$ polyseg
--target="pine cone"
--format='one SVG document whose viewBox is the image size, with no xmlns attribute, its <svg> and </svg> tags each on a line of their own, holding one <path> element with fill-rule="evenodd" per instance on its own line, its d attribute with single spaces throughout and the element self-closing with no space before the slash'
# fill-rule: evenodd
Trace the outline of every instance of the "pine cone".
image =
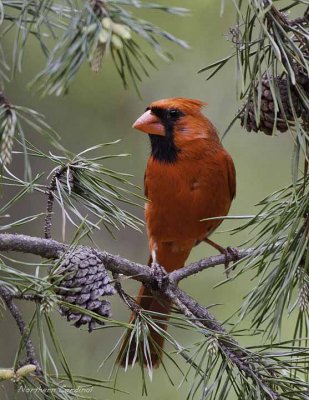
<svg viewBox="0 0 309 400">
<path fill-rule="evenodd" d="M 275 110 L 274 103 L 269 81 L 266 75 L 262 79 L 262 91 L 261 102 L 260 119 L 259 124 L 256 120 L 253 101 L 251 100 L 247 106 L 249 108 L 244 110 L 240 116 L 241 121 L 241 125 L 245 127 L 249 132 L 253 130 L 255 132 L 261 131 L 268 135 L 272 135 L 274 128 L 275 120 Z M 286 119 L 293 122 L 294 118 L 293 112 L 291 108 L 286 78 L 275 77 L 274 79 L 279 91 L 282 104 L 284 111 L 283 115 L 280 108 L 277 114 L 276 124 L 275 128 L 281 132 L 284 132 L 288 130 L 288 126 Z M 301 101 L 291 87 L 291 98 L 293 103 L 296 116 L 300 118 L 302 111 Z"/>
<path fill-rule="evenodd" d="M 107 273 L 104 265 L 94 250 L 83 247 L 77 247 L 76 249 L 67 253 L 62 260 L 60 265 L 50 278 L 52 283 L 58 282 L 55 290 L 56 294 L 60 295 L 63 300 L 73 305 L 77 305 L 87 310 L 89 310 L 101 316 L 109 318 L 111 315 L 111 305 L 109 301 L 102 299 L 102 296 L 107 296 L 114 295 L 116 292 Z M 96 323 L 103 325 L 104 323 L 96 318 L 64 306 L 60 306 L 60 311 L 62 315 L 66 316 L 68 321 L 74 321 L 74 325 L 79 328 L 82 325 L 88 324 L 88 330 L 91 332 Z M 59 277 L 62 277 L 60 284 Z"/>
<path fill-rule="evenodd" d="M 308 98 L 309 96 L 309 79 L 308 72 L 302 68 L 298 67 L 295 74 L 297 83 L 301 86 L 305 93 Z M 306 107 L 304 107 L 302 113 L 301 118 L 302 116 L 302 125 L 305 131 L 309 133 L 309 115 L 308 111 Z M 307 54 L 307 58 L 308 60 L 308 56 Z"/>
<path fill-rule="evenodd" d="M 303 88 L 305 92 L 309 95 L 309 79 L 307 71 L 302 70 L 304 69 L 298 68 L 297 69 L 295 75 L 296 80 Z"/>
<path fill-rule="evenodd" d="M 302 66 L 298 63 L 294 62 L 293 68 L 294 70 L 296 80 L 298 84 L 302 86 L 307 95 L 309 96 L 309 78 L 307 69 Z M 300 49 L 303 55 L 307 62 L 309 61 L 309 48 L 302 48 Z"/>
</svg>

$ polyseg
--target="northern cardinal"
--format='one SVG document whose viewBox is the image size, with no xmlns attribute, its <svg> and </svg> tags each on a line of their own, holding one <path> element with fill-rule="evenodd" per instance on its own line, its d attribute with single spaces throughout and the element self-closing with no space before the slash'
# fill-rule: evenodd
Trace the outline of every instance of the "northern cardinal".
<svg viewBox="0 0 309 400">
<path fill-rule="evenodd" d="M 133 128 L 150 135 L 151 154 L 148 160 L 144 181 L 145 195 L 148 200 L 145 209 L 150 258 L 149 265 L 154 262 L 164 267 L 167 272 L 183 267 L 193 247 L 204 240 L 221 251 L 221 247 L 208 239 L 209 235 L 221 224 L 222 219 L 206 220 L 207 218 L 225 216 L 228 212 L 236 190 L 236 175 L 232 158 L 222 146 L 215 127 L 202 113 L 202 108 L 207 104 L 198 100 L 182 98 L 172 98 L 153 102 L 146 109 L 145 113 L 133 123 Z M 171 304 L 163 303 L 153 297 L 150 289 L 142 285 L 136 302 L 144 309 L 163 314 L 169 314 Z M 164 338 L 150 327 L 150 342 L 151 362 L 154 367 L 159 366 Z M 137 346 L 130 338 L 129 331 L 124 340 L 118 359 L 122 366 L 132 363 Z M 159 323 L 160 328 L 167 329 L 166 323 Z M 164 322 L 167 317 L 156 317 Z M 133 314 L 130 322 L 134 320 Z"/>
</svg>

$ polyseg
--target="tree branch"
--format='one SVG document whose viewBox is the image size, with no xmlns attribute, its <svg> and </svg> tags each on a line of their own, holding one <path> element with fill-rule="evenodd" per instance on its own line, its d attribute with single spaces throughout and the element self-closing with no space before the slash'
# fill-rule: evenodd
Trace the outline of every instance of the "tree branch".
<svg viewBox="0 0 309 400">
<path fill-rule="evenodd" d="M 217 332 L 226 333 L 225 329 L 222 326 L 209 312 L 207 308 L 201 306 L 191 297 L 180 289 L 176 284 L 181 280 L 206 269 L 225 264 L 225 262 L 238 261 L 255 253 L 262 254 L 271 249 L 265 246 L 258 250 L 254 248 L 240 250 L 226 255 L 212 256 L 189 265 L 171 273 L 166 275 L 163 285 L 157 283 L 156 290 L 162 293 L 169 299 L 175 302 L 176 298 L 197 318 L 207 321 L 208 328 Z M 0 234 L 0 251 L 14 251 L 38 255 L 42 257 L 55 259 L 60 257 L 69 247 L 54 240 L 17 234 Z M 150 286 L 153 288 L 154 278 L 149 267 L 131 261 L 117 255 L 113 255 L 104 251 L 95 250 L 98 256 L 104 263 L 105 267 L 113 273 L 118 274 L 123 274 Z M 282 247 L 284 242 L 278 242 L 276 247 Z"/>
<path fill-rule="evenodd" d="M 69 246 L 51 239 L 47 239 L 17 234 L 0 234 L 0 251 L 13 251 L 37 255 L 47 259 L 55 259 L 60 258 L 63 253 L 68 250 Z M 132 276 L 136 280 L 143 282 L 150 282 L 151 278 L 149 267 L 136 263 L 116 255 L 112 255 L 104 251 L 95 250 L 97 254 L 104 263 L 106 268 L 112 272 L 123 274 L 127 276 Z"/>
<path fill-rule="evenodd" d="M 41 367 L 39 362 L 36 356 L 35 350 L 31 339 L 28 332 L 27 333 L 26 325 L 21 312 L 20 311 L 13 301 L 13 296 L 10 291 L 5 286 L 0 286 L 0 295 L 3 299 L 6 305 L 12 316 L 15 320 L 21 335 L 24 342 L 27 356 L 27 362 L 36 366 L 36 374 L 40 376 L 43 375 Z"/>
<path fill-rule="evenodd" d="M 51 239 L 52 218 L 54 203 L 54 193 L 57 187 L 56 180 L 61 178 L 61 177 L 64 173 L 66 169 L 66 167 L 62 167 L 58 166 L 56 170 L 52 176 L 50 184 L 47 192 L 48 198 L 47 202 L 45 219 L 44 224 L 44 234 L 46 239 Z"/>
<path fill-rule="evenodd" d="M 44 258 L 56 259 L 61 257 L 62 253 L 68 249 L 67 245 L 51 239 L 46 239 L 18 234 L 0 234 L 0 251 L 13 251 L 38 255 Z M 227 262 L 236 262 L 253 254 L 260 255 L 272 250 L 266 246 L 259 249 L 252 248 L 246 249 L 240 249 L 235 252 L 231 252 L 225 255 L 212 256 L 190 264 L 178 270 L 172 272 L 168 275 L 171 282 L 176 283 L 183 279 L 202 271 L 219 265 L 223 265 Z M 117 255 L 113 255 L 107 252 L 96 250 L 97 254 L 105 264 L 106 268 L 112 272 L 122 274 L 133 277 L 136 280 L 146 283 L 151 281 L 152 275 L 148 266 L 136 263 Z M 283 241 L 276 243 L 276 248 L 282 247 L 285 243 Z"/>
<path fill-rule="evenodd" d="M 273 251 L 284 246 L 285 241 L 278 241 L 275 246 L 269 247 L 271 246 L 264 246 L 260 248 L 236 249 L 234 249 L 226 254 L 215 256 L 211 256 L 205 259 L 189 264 L 189 265 L 174 271 L 169 274 L 169 279 L 173 282 L 177 283 L 181 280 L 202 271 L 206 269 L 212 268 L 223 264 L 233 262 L 233 263 L 250 256 L 254 254 L 257 255 L 261 255 L 266 253 L 270 251 Z"/>
<path fill-rule="evenodd" d="M 147 266 L 136 263 L 116 255 L 113 255 L 104 251 L 95 250 L 96 254 L 104 263 L 105 267 L 114 274 L 123 274 L 141 282 L 149 286 L 152 290 L 154 294 L 172 301 L 183 314 L 190 318 L 192 322 L 198 326 L 206 328 L 219 335 L 218 339 L 221 349 L 234 365 L 244 374 L 254 380 L 257 384 L 266 388 L 272 399 L 277 399 L 277 394 L 270 389 L 263 379 L 262 375 L 252 369 L 249 354 L 247 350 L 241 348 L 237 342 L 224 328 L 207 309 L 199 304 L 190 296 L 179 288 L 177 284 L 180 280 L 197 273 L 205 269 L 226 263 L 226 261 L 237 261 L 255 253 L 260 254 L 270 250 L 268 246 L 257 250 L 253 248 L 240 250 L 236 252 L 232 252 L 227 255 L 221 255 L 207 258 L 191 264 L 178 270 L 164 276 L 163 282 L 156 281 L 156 277 L 151 273 L 151 269 Z M 70 247 L 54 240 L 15 234 L 0 234 L 0 251 L 14 251 L 33 254 L 52 259 L 60 258 L 63 253 Z M 279 242 L 276 246 L 283 246 L 283 242 Z"/>
</svg>

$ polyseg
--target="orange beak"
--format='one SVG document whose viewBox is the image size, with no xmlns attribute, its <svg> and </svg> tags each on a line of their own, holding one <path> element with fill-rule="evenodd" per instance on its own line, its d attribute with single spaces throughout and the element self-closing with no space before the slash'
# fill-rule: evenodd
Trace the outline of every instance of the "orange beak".
<svg viewBox="0 0 309 400">
<path fill-rule="evenodd" d="M 148 134 L 152 134 L 164 136 L 165 134 L 164 126 L 163 125 L 159 118 L 151 113 L 151 110 L 147 110 L 144 114 L 135 121 L 132 127 L 138 130 Z"/>
</svg>

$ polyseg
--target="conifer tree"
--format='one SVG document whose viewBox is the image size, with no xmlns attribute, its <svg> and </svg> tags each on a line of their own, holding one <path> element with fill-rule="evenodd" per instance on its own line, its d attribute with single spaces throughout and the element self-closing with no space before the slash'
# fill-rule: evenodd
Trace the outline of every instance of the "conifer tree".
<svg viewBox="0 0 309 400">
<path fill-rule="evenodd" d="M 247 246 L 233 253 L 206 258 L 159 278 L 148 267 L 98 249 L 95 240 L 99 225 L 115 236 L 119 227 L 140 230 L 144 223 L 131 211 L 143 201 L 126 173 L 109 169 L 106 164 L 107 159 L 126 155 L 108 153 L 115 143 L 98 144 L 75 154 L 60 143 L 61 134 L 47 124 L 43 115 L 8 98 L 6 88 L 23 69 L 25 49 L 29 40 L 36 40 L 45 58 L 45 68 L 33 72 L 30 90 L 37 96 L 62 96 L 67 93 L 81 67 L 87 65 L 90 71 L 101 71 L 104 58 L 110 57 L 124 87 L 138 92 L 142 77 L 150 76 L 155 57 L 173 60 L 163 45 L 168 41 L 187 50 L 188 44 L 162 28 L 138 16 L 138 10 L 143 7 L 150 16 L 154 9 L 182 18 L 189 13 L 187 9 L 138 0 L 34 1 L 0 0 L 0 140 L 1 196 L 11 193 L 9 199 L 0 205 L 0 308 L 15 320 L 20 336 L 11 367 L 1 366 L 0 379 L 5 387 L 12 386 L 18 391 L 22 388 L 25 398 L 68 400 L 84 398 L 78 387 L 99 387 L 104 392 L 118 388 L 116 363 L 112 376 L 115 382 L 100 381 L 90 376 L 77 376 L 71 368 L 52 318 L 57 311 L 78 328 L 85 326 L 90 332 L 97 329 L 120 327 L 131 329 L 131 339 L 136 341 L 136 368 L 141 368 L 140 386 L 145 395 L 153 369 L 149 355 L 149 328 L 154 329 L 165 338 L 174 352 L 164 349 L 161 368 L 168 374 L 167 361 L 179 369 L 178 359 L 184 359 L 188 368 L 182 372 L 191 385 L 187 399 L 225 400 L 235 396 L 239 399 L 309 399 L 309 357 L 308 342 L 309 320 L 309 197 L 308 193 L 309 123 L 309 1 L 231 0 L 235 7 L 235 25 L 227 28 L 234 52 L 198 71 L 211 79 L 229 63 L 235 63 L 237 74 L 237 95 L 243 104 L 225 133 L 235 124 L 250 132 L 269 135 L 287 131 L 294 139 L 291 183 L 260 201 L 261 211 L 234 231 L 248 230 Z M 222 324 L 206 305 L 200 304 L 177 285 L 182 279 L 230 261 L 230 274 L 225 284 L 250 271 L 255 273 L 255 286 L 251 288 L 237 313 L 241 321 L 251 322 L 250 329 L 240 331 L 232 318 Z M 182 346 L 178 338 L 162 330 L 157 323 L 158 316 L 140 308 L 126 291 L 126 279 L 133 278 L 149 286 L 154 294 L 173 302 L 174 310 L 169 323 L 179 329 L 195 332 L 200 338 L 190 349 Z M 16 218 L 10 212 L 29 194 L 46 197 L 46 212 Z M 64 231 L 66 222 L 74 227 L 75 233 L 71 242 L 61 243 L 52 239 L 55 205 L 61 210 Z M 117 296 L 137 315 L 133 324 L 111 318 L 113 296 Z M 290 313 L 298 313 L 292 338 L 280 343 L 280 333 Z M 14 233 L 33 221 L 42 224 L 43 237 L 35 237 Z M 47 152 L 31 142 L 26 133 L 28 127 L 43 137 L 51 151 Z M 35 274 L 28 273 L 24 263 L 16 259 L 16 252 L 31 254 L 37 269 Z M 257 345 L 249 348 L 242 345 L 240 336 L 255 333 Z M 37 171 L 32 161 L 40 157 L 53 166 L 51 170 Z M 23 157 L 25 176 L 18 176 L 14 168 L 14 160 Z M 33 305 L 33 316 L 27 320 L 20 305 L 27 301 Z M 109 358 L 115 358 L 121 340 L 119 336 L 116 348 L 110 348 Z M 4 47 L 4 40 L 10 40 L 10 46 Z M 103 70 L 97 79 L 105 79 Z M 227 1 L 222 0 L 222 13 Z"/>
</svg>

